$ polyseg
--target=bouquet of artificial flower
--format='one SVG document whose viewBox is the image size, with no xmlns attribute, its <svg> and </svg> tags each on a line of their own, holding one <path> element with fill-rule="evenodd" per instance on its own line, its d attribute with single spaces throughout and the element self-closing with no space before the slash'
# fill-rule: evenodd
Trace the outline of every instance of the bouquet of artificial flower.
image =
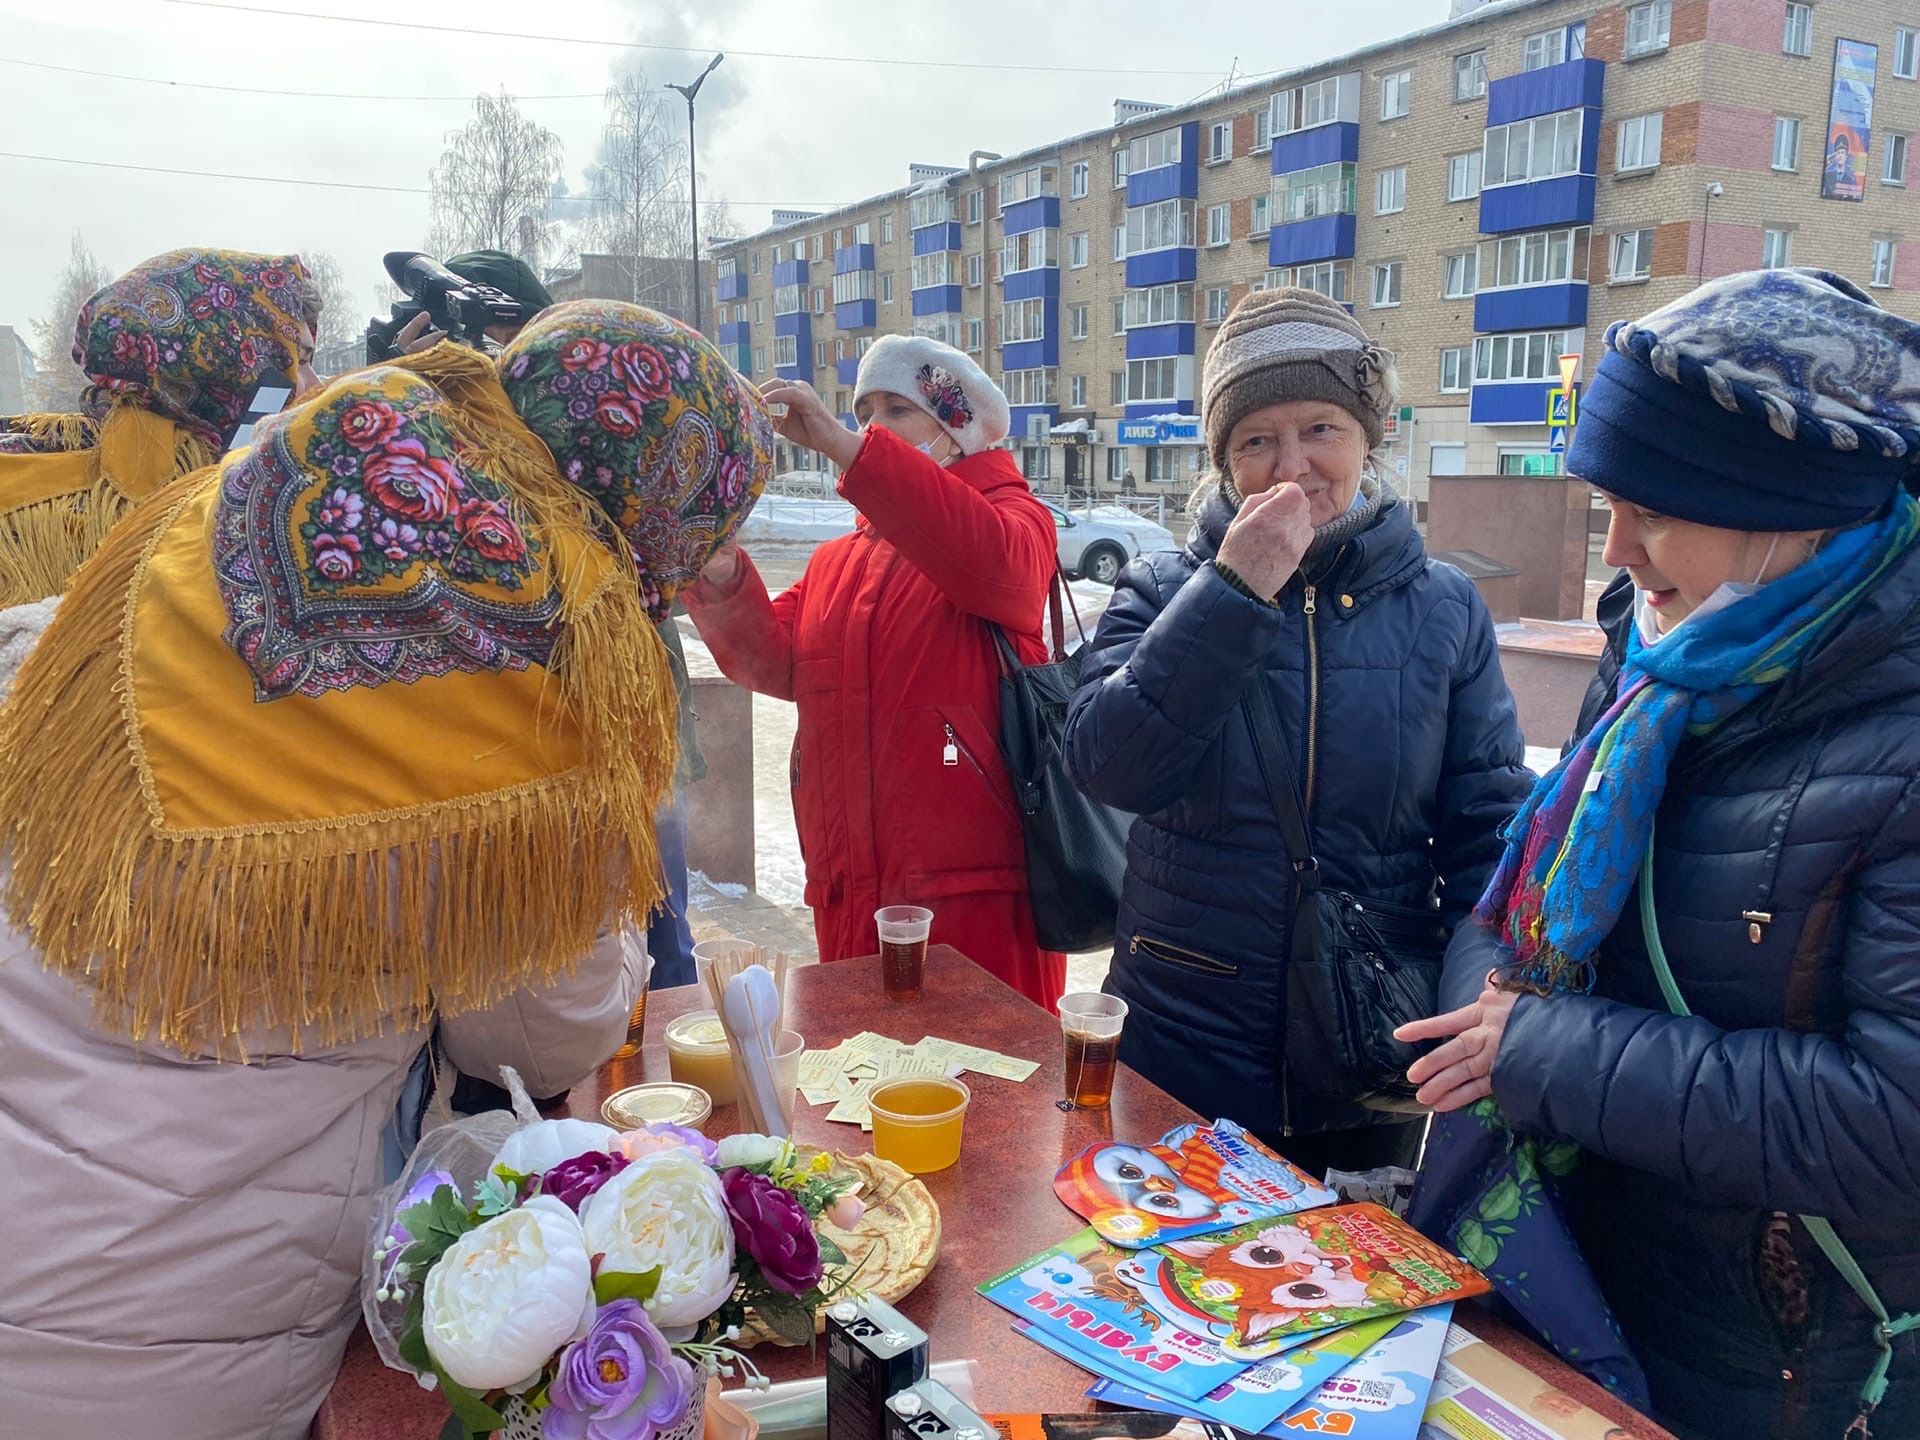
<svg viewBox="0 0 1920 1440">
<path fill-rule="evenodd" d="M 758 1135 L 733 1136 L 716 1145 L 692 1130 L 660 1124 L 624 1134 L 588 1121 L 539 1121 L 508 1134 L 481 1178 L 464 1192 L 451 1169 L 409 1167 L 373 1248 L 365 1300 L 376 1343 L 393 1336 L 400 1365 L 442 1390 L 468 1437 L 503 1430 L 558 1440 L 668 1440 L 698 1433 L 707 1375 L 743 1372 L 750 1386 L 761 1382 L 751 1363 L 730 1347 L 750 1312 L 785 1342 L 804 1343 L 813 1338 L 815 1311 L 848 1283 L 825 1275 L 847 1257 L 816 1228 L 822 1216 L 845 1228 L 859 1223 L 862 1203 L 824 1154 L 803 1162 L 789 1142 Z M 472 1145 L 473 1130 L 451 1140 Z"/>
</svg>

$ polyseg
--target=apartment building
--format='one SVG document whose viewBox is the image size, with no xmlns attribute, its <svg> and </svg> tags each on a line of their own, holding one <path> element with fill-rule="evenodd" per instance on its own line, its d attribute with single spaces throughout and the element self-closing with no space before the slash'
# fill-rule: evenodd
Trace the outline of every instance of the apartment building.
<svg viewBox="0 0 1920 1440">
<path fill-rule="evenodd" d="M 1014 412 L 1012 444 L 1035 487 L 1185 493 L 1204 463 L 1195 402 L 1207 347 L 1220 319 L 1247 290 L 1294 283 L 1343 301 L 1397 359 L 1403 402 L 1391 425 L 1388 462 L 1402 491 L 1423 499 L 1429 474 L 1555 473 L 1565 435 L 1546 424 L 1561 354 L 1577 354 L 1590 375 L 1608 324 L 1655 309 L 1709 276 L 1768 265 L 1813 265 L 1839 272 L 1903 313 L 1920 311 L 1920 235 L 1914 219 L 1909 144 L 1920 124 L 1920 11 L 1884 0 L 1637 0 L 1506 0 L 1329 62 L 1177 108 L 1121 101 L 1111 125 L 1009 158 L 975 152 L 964 167 L 915 167 L 904 187 L 829 214 L 778 213 L 769 230 L 715 249 L 716 336 L 744 373 L 809 379 L 846 414 L 859 356 L 878 334 L 921 331 L 962 347 L 1000 378 Z"/>
</svg>

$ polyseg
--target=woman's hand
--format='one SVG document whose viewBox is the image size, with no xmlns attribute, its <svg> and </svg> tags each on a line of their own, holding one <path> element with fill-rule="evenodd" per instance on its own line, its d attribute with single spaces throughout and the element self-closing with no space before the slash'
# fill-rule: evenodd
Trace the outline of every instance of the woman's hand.
<svg viewBox="0 0 1920 1440">
<path fill-rule="evenodd" d="M 1408 1071 L 1408 1079 L 1419 1087 L 1416 1098 L 1435 1112 L 1458 1110 L 1492 1094 L 1491 1075 L 1504 1030 L 1519 995 L 1495 988 L 1491 973 L 1487 985 L 1476 1001 L 1456 1011 L 1403 1025 L 1393 1033 L 1403 1044 L 1444 1038 L 1446 1042 L 1415 1062 Z"/>
<path fill-rule="evenodd" d="M 785 412 L 773 415 L 773 425 L 783 438 L 824 455 L 844 471 L 852 465 L 862 446 L 862 437 L 846 428 L 830 410 L 814 388 L 805 382 L 776 379 L 761 386 L 761 398 L 771 406 L 785 406 Z"/>
<path fill-rule="evenodd" d="M 1313 537 L 1309 499 L 1299 486 L 1289 482 L 1246 498 L 1228 528 L 1217 553 L 1218 562 L 1234 571 L 1258 594 L 1268 599 L 1276 597 L 1295 572 Z"/>
<path fill-rule="evenodd" d="M 411 319 L 394 337 L 392 348 L 397 355 L 411 355 L 431 348 L 446 338 L 445 333 L 437 329 L 430 328 L 431 318 L 427 312 L 423 311 Z"/>
<path fill-rule="evenodd" d="M 730 590 L 738 578 L 742 567 L 742 553 L 737 545 L 730 542 L 723 545 L 712 554 L 698 576 L 700 585 L 721 592 Z"/>
</svg>

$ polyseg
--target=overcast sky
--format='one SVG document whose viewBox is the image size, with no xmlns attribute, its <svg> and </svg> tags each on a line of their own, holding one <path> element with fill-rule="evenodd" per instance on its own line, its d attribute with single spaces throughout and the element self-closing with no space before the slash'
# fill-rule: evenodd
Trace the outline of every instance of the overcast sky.
<svg viewBox="0 0 1920 1440">
<path fill-rule="evenodd" d="M 237 0 L 230 6 L 143 0 L 0 0 L 0 266 L 0 324 L 23 326 L 42 311 L 75 229 L 113 271 L 172 246 L 203 244 L 264 251 L 331 251 L 369 306 L 382 252 L 419 244 L 427 226 L 425 177 L 478 91 L 505 88 L 524 99 L 524 110 L 562 136 L 576 187 L 604 121 L 598 94 L 620 69 L 639 62 L 658 83 L 694 76 L 714 49 L 729 53 L 699 99 L 702 195 L 725 196 L 748 229 L 765 225 L 770 207 L 824 208 L 904 185 L 909 161 L 961 165 L 974 147 L 1011 153 L 1108 123 L 1116 96 L 1177 103 L 1198 97 L 1224 80 L 1305 64 L 1445 19 L 1448 0 L 1124 0 L 968 0 L 949 6 L 882 0 L 543 0 L 406 0 Z M 271 10 L 415 22 L 699 50 L 698 54 L 543 39 L 511 39 L 260 13 Z M 198 178 L 13 157 L 23 156 L 219 172 L 245 179 Z M 277 93 L 235 93 L 62 73 L 47 66 Z M 270 183 L 265 177 L 400 187 L 401 193 Z M 356 99 L 302 98 L 286 91 L 345 92 Z M 1069 67 L 1082 73 L 1010 69 L 1014 65 Z"/>
</svg>

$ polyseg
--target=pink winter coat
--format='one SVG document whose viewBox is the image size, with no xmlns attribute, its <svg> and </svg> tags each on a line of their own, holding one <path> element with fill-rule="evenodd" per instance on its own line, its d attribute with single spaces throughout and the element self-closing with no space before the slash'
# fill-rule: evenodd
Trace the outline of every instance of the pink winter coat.
<svg viewBox="0 0 1920 1440">
<path fill-rule="evenodd" d="M 381 1135 L 427 1032 L 418 1028 L 328 1049 L 310 1044 L 294 1055 L 285 1038 L 246 1037 L 249 1064 L 224 1063 L 119 1039 L 92 1026 L 89 999 L 71 980 L 45 971 L 27 938 L 0 909 L 0 1201 L 10 1222 L 0 1249 L 0 1435 L 30 1440 L 304 1440 L 358 1318 L 358 1282 L 374 1196 L 383 1186 Z M 644 968 L 644 941 L 609 935 L 567 981 L 440 1024 L 448 1057 L 463 1073 L 491 1077 L 511 1063 L 536 1095 L 555 1094 L 582 1080 L 621 1043 Z"/>
</svg>

